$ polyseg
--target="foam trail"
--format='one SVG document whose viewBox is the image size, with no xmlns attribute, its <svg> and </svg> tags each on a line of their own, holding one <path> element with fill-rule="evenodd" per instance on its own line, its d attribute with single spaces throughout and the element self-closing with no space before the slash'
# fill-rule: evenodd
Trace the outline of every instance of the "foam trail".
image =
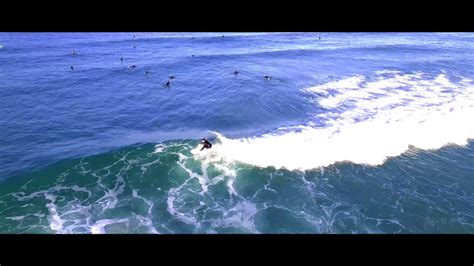
<svg viewBox="0 0 474 266">
<path fill-rule="evenodd" d="M 304 170 L 330 165 L 337 162 L 346 161 L 362 164 L 377 165 L 381 164 L 389 157 L 396 156 L 408 150 L 410 145 L 423 149 L 437 149 L 448 144 L 466 145 L 468 139 L 474 137 L 474 124 L 470 122 L 474 113 L 474 84 L 470 79 L 454 77 L 458 81 L 454 82 L 443 73 L 434 77 L 420 72 L 405 74 L 387 71 L 378 73 L 375 79 L 369 79 L 360 75 L 324 84 L 306 89 L 315 103 L 336 113 L 338 117 L 323 114 L 316 117 L 326 122 L 324 127 L 314 127 L 307 125 L 286 129 L 286 133 L 272 133 L 257 137 L 234 139 L 229 139 L 217 133 L 219 142 L 213 148 L 213 153 L 216 159 L 234 160 L 263 167 L 271 166 L 293 170 L 298 169 Z"/>
</svg>

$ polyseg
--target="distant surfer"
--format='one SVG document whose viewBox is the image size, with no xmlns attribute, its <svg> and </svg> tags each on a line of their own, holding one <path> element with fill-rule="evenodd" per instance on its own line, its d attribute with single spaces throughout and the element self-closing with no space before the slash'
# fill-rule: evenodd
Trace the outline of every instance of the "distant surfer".
<svg viewBox="0 0 474 266">
<path fill-rule="evenodd" d="M 173 75 L 169 75 L 169 79 L 171 79 L 171 80 L 175 78 L 175 76 Z"/>
<path fill-rule="evenodd" d="M 123 63 L 123 57 L 120 58 L 121 63 Z"/>
<path fill-rule="evenodd" d="M 70 67 L 72 71 L 74 70 L 73 66 L 71 65 Z"/>
<path fill-rule="evenodd" d="M 165 85 L 168 87 L 170 87 L 170 81 L 168 80 Z"/>
<path fill-rule="evenodd" d="M 133 46 L 133 49 L 137 48 L 135 47 L 137 46 Z"/>
<path fill-rule="evenodd" d="M 235 75 L 237 75 L 239 73 L 236 69 L 233 73 Z"/>
<path fill-rule="evenodd" d="M 74 55 L 76 55 L 76 53 L 74 49 L 72 51 L 73 56 Z"/>
<path fill-rule="evenodd" d="M 136 65 L 132 65 L 130 66 L 128 67 L 130 68 L 136 68 Z"/>
<path fill-rule="evenodd" d="M 200 151 L 204 150 L 205 149 L 209 149 L 213 146 L 212 145 L 207 139 L 203 138 L 201 142 L 203 145 L 203 146 Z"/>
<path fill-rule="evenodd" d="M 266 75 L 263 77 L 268 80 L 272 79 L 271 78 L 270 76 Z"/>
<path fill-rule="evenodd" d="M 193 53 L 192 57 L 194 58 L 195 56 Z"/>
<path fill-rule="evenodd" d="M 149 73 L 149 71 L 145 71 L 145 75 L 148 75 Z"/>
</svg>

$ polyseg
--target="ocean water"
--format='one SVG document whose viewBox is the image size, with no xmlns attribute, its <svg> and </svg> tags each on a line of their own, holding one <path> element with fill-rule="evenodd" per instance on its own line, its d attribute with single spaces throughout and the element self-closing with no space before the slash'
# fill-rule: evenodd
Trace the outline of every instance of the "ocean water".
<svg viewBox="0 0 474 266">
<path fill-rule="evenodd" d="M 474 233 L 474 33 L 136 33 L 0 33 L 0 233 L 374 233 Z M 205 136 L 213 143 L 212 149 L 200 151 L 199 141 Z M 169 75 L 175 75 L 169 87 L 165 86 Z"/>
</svg>

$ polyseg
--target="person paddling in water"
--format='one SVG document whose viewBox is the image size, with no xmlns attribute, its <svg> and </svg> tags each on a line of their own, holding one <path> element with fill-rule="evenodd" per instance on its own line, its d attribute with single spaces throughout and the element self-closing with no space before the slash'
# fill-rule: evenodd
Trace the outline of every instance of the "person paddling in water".
<svg viewBox="0 0 474 266">
<path fill-rule="evenodd" d="M 202 146 L 201 151 L 205 149 L 209 149 L 213 146 L 212 145 L 209 141 L 204 138 L 203 138 L 201 142 L 203 144 L 203 148 Z"/>
</svg>

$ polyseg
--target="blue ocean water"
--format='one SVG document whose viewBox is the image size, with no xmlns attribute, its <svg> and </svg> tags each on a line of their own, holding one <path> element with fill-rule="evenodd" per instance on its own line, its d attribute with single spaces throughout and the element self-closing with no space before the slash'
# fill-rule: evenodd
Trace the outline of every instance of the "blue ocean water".
<svg viewBox="0 0 474 266">
<path fill-rule="evenodd" d="M 474 111 L 474 33 L 145 33 L 0 33 L 0 233 L 473 233 L 474 229 L 474 127 L 471 122 Z M 199 152 L 199 139 L 208 137 L 214 144 L 212 149 Z"/>
</svg>

